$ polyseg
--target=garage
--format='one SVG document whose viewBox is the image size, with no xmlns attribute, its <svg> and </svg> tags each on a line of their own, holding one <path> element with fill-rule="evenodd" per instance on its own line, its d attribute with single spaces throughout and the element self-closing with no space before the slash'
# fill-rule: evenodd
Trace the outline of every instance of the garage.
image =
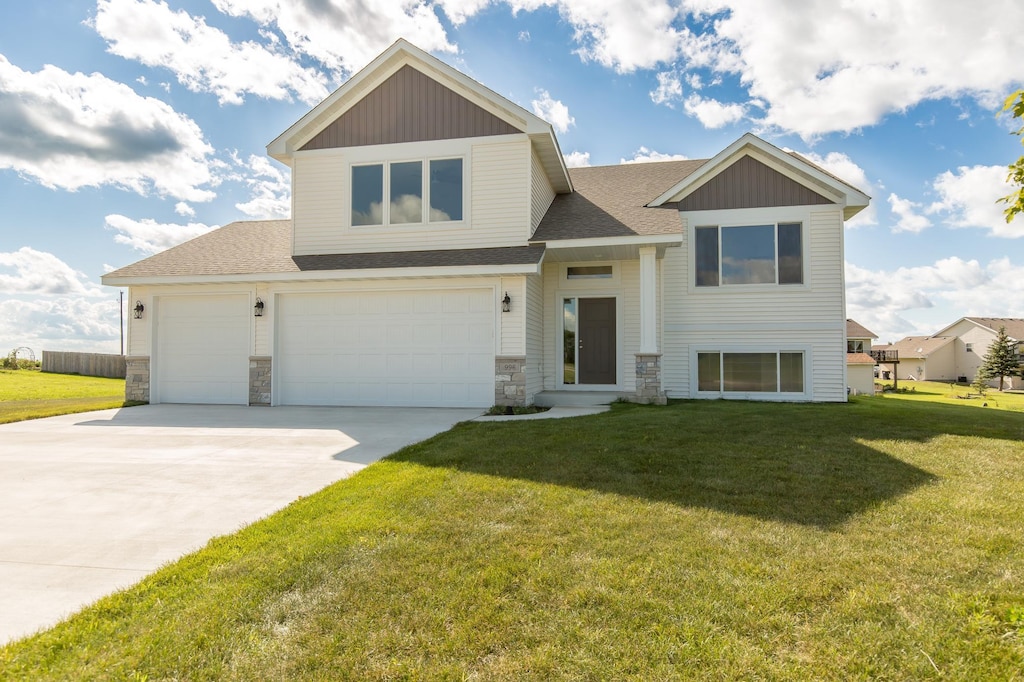
<svg viewBox="0 0 1024 682">
<path fill-rule="evenodd" d="M 227 404 L 248 404 L 248 376 L 251 311 L 248 294 L 230 295 L 160 296 L 155 303 L 156 312 L 153 402 L 170 403 Z"/>
<path fill-rule="evenodd" d="M 279 295 L 276 308 L 277 330 L 274 383 L 279 404 L 298 405 L 484 407 L 494 403 L 494 291 L 488 288 L 386 291 Z"/>
</svg>

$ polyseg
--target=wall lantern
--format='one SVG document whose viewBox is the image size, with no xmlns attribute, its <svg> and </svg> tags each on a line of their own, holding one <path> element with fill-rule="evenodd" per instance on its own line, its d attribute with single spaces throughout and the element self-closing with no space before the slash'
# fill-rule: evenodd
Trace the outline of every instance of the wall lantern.
<svg viewBox="0 0 1024 682">
<path fill-rule="evenodd" d="M 261 298 L 257 297 L 255 302 L 254 309 L 254 317 L 262 317 L 265 305 Z"/>
<path fill-rule="evenodd" d="M 510 312 L 511 308 L 511 300 L 508 292 L 505 292 L 505 295 L 501 302 L 502 302 L 502 312 Z"/>
<path fill-rule="evenodd" d="M 134 319 L 142 319 L 145 308 L 141 301 L 137 300 L 136 304 L 134 308 Z"/>
</svg>

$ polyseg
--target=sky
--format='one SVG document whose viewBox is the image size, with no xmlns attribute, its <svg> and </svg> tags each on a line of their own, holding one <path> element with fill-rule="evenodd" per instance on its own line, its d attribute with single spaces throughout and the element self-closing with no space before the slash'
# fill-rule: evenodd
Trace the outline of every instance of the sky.
<svg viewBox="0 0 1024 682">
<path fill-rule="evenodd" d="M 119 289 L 100 285 L 101 275 L 235 220 L 288 217 L 290 201 L 289 170 L 266 155 L 264 146 L 401 36 L 553 124 L 568 166 L 713 156 L 747 131 L 807 157 L 872 196 L 872 204 L 845 227 L 846 313 L 879 335 L 878 343 L 934 333 L 964 316 L 1024 317 L 1024 216 L 1007 225 L 998 198 L 1009 193 L 1006 166 L 1024 153 L 1011 118 L 996 116 L 1005 98 L 1024 84 L 1024 3 L 1014 0 L 966 3 L 961 0 L 735 0 L 457 0 L 373 2 L 362 0 L 50 0 L 0 4 L 0 355 L 16 348 L 120 353 Z"/>
</svg>

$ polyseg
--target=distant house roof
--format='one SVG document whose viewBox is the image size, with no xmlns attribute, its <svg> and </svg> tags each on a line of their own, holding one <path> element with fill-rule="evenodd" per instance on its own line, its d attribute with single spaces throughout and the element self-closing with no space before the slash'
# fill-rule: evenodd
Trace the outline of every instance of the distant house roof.
<svg viewBox="0 0 1024 682">
<path fill-rule="evenodd" d="M 270 221 L 242 221 L 231 223 L 206 234 L 103 276 L 104 284 L 115 284 L 135 280 L 204 277 L 270 275 L 371 269 L 477 266 L 534 265 L 540 262 L 544 253 L 544 245 L 497 248 L 291 256 L 291 220 Z"/>
<path fill-rule="evenodd" d="M 556 196 L 530 241 L 548 241 L 587 238 L 645 236 L 682 233 L 682 225 L 676 205 L 646 207 L 649 202 L 703 165 L 706 159 L 574 168 L 568 170 L 576 192 Z"/>
<path fill-rule="evenodd" d="M 847 338 L 860 339 L 871 339 L 878 338 L 878 336 L 858 323 L 854 320 L 848 318 L 846 321 L 846 334 Z"/>
<path fill-rule="evenodd" d="M 870 355 L 866 353 L 847 353 L 846 362 L 849 365 L 860 365 L 865 364 L 872 365 L 876 364 L 875 359 Z"/>
<path fill-rule="evenodd" d="M 872 346 L 872 350 L 894 350 L 898 351 L 900 358 L 917 358 L 926 359 L 929 355 L 957 338 L 950 336 L 909 336 L 893 344 Z"/>
<path fill-rule="evenodd" d="M 1005 327 L 1007 335 L 1016 340 L 1024 340 L 1024 318 L 1001 318 L 979 317 L 966 317 L 965 319 L 990 329 L 996 333 L 1001 327 Z"/>
</svg>

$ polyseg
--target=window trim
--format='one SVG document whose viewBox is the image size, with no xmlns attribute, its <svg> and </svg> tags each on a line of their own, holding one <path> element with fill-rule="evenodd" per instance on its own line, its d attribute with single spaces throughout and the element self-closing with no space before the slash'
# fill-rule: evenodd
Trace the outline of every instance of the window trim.
<svg viewBox="0 0 1024 682">
<path fill-rule="evenodd" d="M 694 287 L 702 290 L 720 288 L 781 287 L 789 288 L 805 286 L 806 282 L 806 226 L 803 220 L 777 220 L 773 222 L 744 223 L 738 224 L 696 224 L 693 229 L 694 239 L 693 275 Z M 726 274 L 724 270 L 724 246 L 723 231 L 742 228 L 771 228 L 773 241 L 773 273 L 774 281 L 768 282 L 726 283 Z M 780 282 L 782 272 L 780 252 L 780 229 L 788 225 L 800 225 L 800 282 Z M 717 245 L 717 276 L 715 284 L 698 284 L 697 279 L 698 272 L 696 247 L 698 230 L 715 230 Z"/>
<path fill-rule="evenodd" d="M 690 370 L 690 394 L 692 398 L 707 399 L 748 399 L 786 401 L 807 401 L 812 399 L 813 391 L 813 378 L 810 370 L 812 365 L 812 355 L 810 347 L 798 345 L 769 343 L 760 345 L 706 347 L 702 345 L 691 347 Z M 776 387 L 781 388 L 781 373 L 779 355 L 786 353 L 798 353 L 802 355 L 803 392 L 761 391 L 725 391 L 720 383 L 720 390 L 700 390 L 698 368 L 700 354 L 719 354 L 719 362 L 720 382 L 724 375 L 724 355 L 740 353 L 774 353 L 776 357 Z"/>
<path fill-rule="evenodd" d="M 352 160 L 348 163 L 347 182 L 347 227 L 353 230 L 379 230 L 383 229 L 391 231 L 411 228 L 416 229 L 428 227 L 456 227 L 467 225 L 467 170 L 469 166 L 466 154 L 438 154 L 381 159 Z M 430 162 L 443 160 L 460 160 L 462 168 L 462 218 L 458 220 L 430 220 Z M 394 164 L 411 163 L 420 162 L 421 197 L 421 220 L 417 222 L 407 222 L 397 223 L 391 222 L 391 189 L 392 185 L 391 168 Z M 361 225 L 354 224 L 353 217 L 353 168 L 372 166 L 383 166 L 383 181 L 381 202 L 382 206 L 382 223 Z"/>
</svg>

